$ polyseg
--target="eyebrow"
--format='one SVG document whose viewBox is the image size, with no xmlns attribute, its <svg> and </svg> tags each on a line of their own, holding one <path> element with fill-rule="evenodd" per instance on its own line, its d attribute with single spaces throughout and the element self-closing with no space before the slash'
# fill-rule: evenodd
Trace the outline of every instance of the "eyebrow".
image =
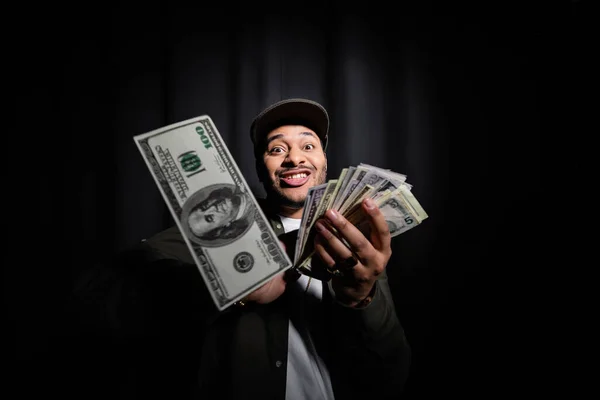
<svg viewBox="0 0 600 400">
<path fill-rule="evenodd" d="M 268 146 L 272 141 L 283 138 L 285 136 L 282 134 L 277 134 L 271 137 L 266 140 L 266 146 Z M 297 133 L 302 136 L 309 136 L 314 138 L 318 140 L 318 138 L 314 133 L 307 131 L 304 131 Z"/>
</svg>

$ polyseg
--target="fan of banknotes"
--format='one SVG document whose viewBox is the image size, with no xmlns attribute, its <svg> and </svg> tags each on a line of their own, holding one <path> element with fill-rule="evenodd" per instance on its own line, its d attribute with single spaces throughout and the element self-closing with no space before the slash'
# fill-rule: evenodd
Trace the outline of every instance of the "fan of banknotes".
<svg viewBox="0 0 600 400">
<path fill-rule="evenodd" d="M 412 186 L 405 181 L 407 176 L 390 170 L 362 163 L 357 166 L 351 166 L 342 170 L 338 178 L 309 189 L 296 242 L 294 266 L 303 272 L 311 275 L 311 262 L 314 251 L 313 241 L 316 229 L 314 223 L 329 209 L 335 209 L 364 234 L 368 237 L 370 233 L 370 224 L 362 209 L 361 204 L 364 199 L 369 198 L 373 199 L 385 216 L 392 238 L 409 230 L 423 222 L 428 216 L 411 191 Z M 342 243 L 346 241 L 340 237 Z"/>
</svg>

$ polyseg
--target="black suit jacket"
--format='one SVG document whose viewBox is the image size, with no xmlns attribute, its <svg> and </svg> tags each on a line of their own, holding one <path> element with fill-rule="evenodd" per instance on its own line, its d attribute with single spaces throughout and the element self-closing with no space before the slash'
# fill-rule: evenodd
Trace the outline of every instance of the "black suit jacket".
<svg viewBox="0 0 600 400">
<path fill-rule="evenodd" d="M 86 390 L 85 398 L 170 399 L 263 399 L 284 400 L 285 394 L 290 296 L 285 294 L 269 305 L 233 306 L 222 312 L 217 310 L 178 230 L 175 226 L 122 253 L 112 263 L 99 265 L 80 281 L 69 312 L 74 325 L 70 327 L 72 338 L 70 346 L 81 346 L 80 352 L 73 348 L 69 350 L 74 393 Z M 399 399 L 408 376 L 411 352 L 395 310 L 386 275 L 382 274 L 377 284 L 373 300 L 365 309 L 354 309 L 336 302 L 324 286 L 321 312 L 316 317 L 320 319 L 321 333 L 316 339 L 317 349 L 328 366 L 336 399 Z M 265 210 L 277 235 L 284 235 L 280 219 Z"/>
</svg>

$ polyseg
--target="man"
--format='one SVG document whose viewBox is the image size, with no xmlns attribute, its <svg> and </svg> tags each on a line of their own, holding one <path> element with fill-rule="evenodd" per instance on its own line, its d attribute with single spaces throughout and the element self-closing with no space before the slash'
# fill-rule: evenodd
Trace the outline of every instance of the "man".
<svg viewBox="0 0 600 400">
<path fill-rule="evenodd" d="M 372 227 L 369 239 L 332 209 L 316 225 L 314 272 L 325 271 L 325 279 L 290 273 L 278 275 L 237 304 L 220 313 L 216 310 L 178 229 L 173 227 L 144 241 L 134 249 L 123 253 L 113 265 L 100 268 L 95 276 L 80 286 L 79 297 L 85 305 L 80 318 L 89 318 L 92 327 L 104 320 L 102 333 L 94 343 L 101 348 L 96 356 L 109 361 L 114 368 L 103 369 L 101 375 L 117 370 L 113 378 L 122 382 L 105 393 L 113 397 L 117 393 L 130 398 L 331 400 L 399 398 L 408 375 L 410 349 L 397 316 L 387 282 L 386 269 L 391 256 L 390 235 L 387 223 L 377 207 L 367 199 L 362 205 Z M 268 196 L 258 202 L 292 257 L 293 245 L 288 240 L 297 234 L 308 189 L 326 181 L 329 116 L 320 104 L 306 99 L 287 99 L 268 107 L 256 117 L 251 126 L 257 172 Z M 352 250 L 330 231 L 333 226 L 350 245 Z"/>
</svg>

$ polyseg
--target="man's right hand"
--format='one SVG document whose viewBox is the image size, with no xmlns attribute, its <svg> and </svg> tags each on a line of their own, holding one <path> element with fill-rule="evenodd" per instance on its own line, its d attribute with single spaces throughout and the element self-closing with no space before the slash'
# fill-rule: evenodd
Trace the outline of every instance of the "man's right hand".
<svg viewBox="0 0 600 400">
<path fill-rule="evenodd" d="M 280 296 L 284 293 L 286 286 L 286 282 L 284 278 L 284 272 L 278 274 L 262 286 L 257 289 L 248 295 L 243 301 L 246 302 L 255 302 L 259 304 L 267 304 L 272 302 L 276 300 Z"/>
<path fill-rule="evenodd" d="M 287 281 L 285 272 L 281 272 L 266 283 L 251 293 L 242 300 L 244 303 L 249 302 L 255 302 L 259 304 L 267 304 L 273 302 L 283 294 L 286 288 Z M 280 240 L 283 247 L 287 251 L 286 243 L 282 240 Z"/>
</svg>

